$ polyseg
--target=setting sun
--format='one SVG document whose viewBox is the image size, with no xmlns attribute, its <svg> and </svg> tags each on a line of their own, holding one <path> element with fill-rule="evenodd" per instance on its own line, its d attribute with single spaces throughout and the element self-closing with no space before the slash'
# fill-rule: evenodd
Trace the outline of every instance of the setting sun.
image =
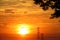
<svg viewBox="0 0 60 40">
<path fill-rule="evenodd" d="M 25 35 L 29 33 L 29 26 L 25 24 L 21 24 L 20 26 L 19 24 L 18 30 L 18 34 Z"/>
<path fill-rule="evenodd" d="M 28 29 L 26 28 L 21 28 L 19 32 L 20 34 L 25 35 L 23 34 L 28 34 Z"/>
</svg>

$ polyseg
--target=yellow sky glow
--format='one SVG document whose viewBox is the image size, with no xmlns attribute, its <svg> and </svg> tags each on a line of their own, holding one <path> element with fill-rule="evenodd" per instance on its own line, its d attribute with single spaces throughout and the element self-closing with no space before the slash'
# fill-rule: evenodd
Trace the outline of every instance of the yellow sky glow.
<svg viewBox="0 0 60 40">
<path fill-rule="evenodd" d="M 20 24 L 19 26 L 18 24 L 17 32 L 18 34 L 23 35 L 29 34 L 30 30 L 29 32 L 29 25 L 25 24 Z"/>
</svg>

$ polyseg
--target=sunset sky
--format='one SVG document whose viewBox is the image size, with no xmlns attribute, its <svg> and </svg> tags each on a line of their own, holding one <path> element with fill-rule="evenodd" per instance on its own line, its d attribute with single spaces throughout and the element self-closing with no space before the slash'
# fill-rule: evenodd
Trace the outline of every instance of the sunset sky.
<svg viewBox="0 0 60 40">
<path fill-rule="evenodd" d="M 40 7 L 38 6 L 40 5 L 35 5 L 33 0 L 1 0 L 0 3 L 0 33 L 4 33 L 13 34 L 17 34 L 18 31 L 16 30 L 21 26 L 18 27 L 19 24 L 26 24 L 30 25 L 29 28 L 31 29 L 29 29 L 31 33 L 36 33 L 37 31 L 37 27 L 40 27 L 40 33 L 46 33 L 44 34 L 49 33 L 47 34 L 56 33 L 60 33 L 60 24 L 59 20 L 60 20 L 59 18 L 51 19 L 48 18 L 52 15 L 51 14 L 55 13 L 53 12 L 55 11 L 50 8 L 49 9 L 45 11 Z M 10 10 L 12 11 L 6 11 L 7 9 Z"/>
</svg>

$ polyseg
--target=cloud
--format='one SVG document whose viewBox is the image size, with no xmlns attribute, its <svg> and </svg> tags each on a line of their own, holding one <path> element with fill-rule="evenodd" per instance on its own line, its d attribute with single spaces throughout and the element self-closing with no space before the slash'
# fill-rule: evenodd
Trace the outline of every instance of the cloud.
<svg viewBox="0 0 60 40">
<path fill-rule="evenodd" d="M 14 1 L 0 1 L 0 6 L 5 6 L 14 5 L 18 3 L 16 1 L 12 2 Z"/>
<path fill-rule="evenodd" d="M 1 0 L 0 2 L 0 6 L 15 6 L 13 5 L 20 6 L 31 6 L 32 5 L 32 1 L 26 0 Z"/>
</svg>

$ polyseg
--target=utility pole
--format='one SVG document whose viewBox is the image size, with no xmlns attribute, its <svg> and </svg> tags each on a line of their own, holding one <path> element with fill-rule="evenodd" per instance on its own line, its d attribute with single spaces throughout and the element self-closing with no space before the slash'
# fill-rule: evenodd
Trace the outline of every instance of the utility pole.
<svg viewBox="0 0 60 40">
<path fill-rule="evenodd" d="M 39 37 L 39 27 L 37 27 L 37 39 L 40 40 Z"/>
<path fill-rule="evenodd" d="M 37 27 L 37 40 L 44 40 L 44 34 L 39 32 L 41 31 L 39 29 L 41 28 Z"/>
</svg>

